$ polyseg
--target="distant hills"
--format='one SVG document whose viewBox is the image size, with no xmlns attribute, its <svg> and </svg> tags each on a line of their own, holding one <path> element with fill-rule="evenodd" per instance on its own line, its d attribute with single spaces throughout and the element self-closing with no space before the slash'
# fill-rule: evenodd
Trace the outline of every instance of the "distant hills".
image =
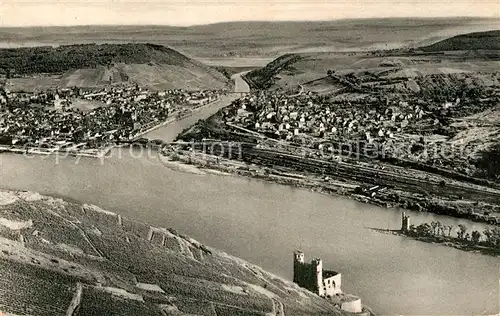
<svg viewBox="0 0 500 316">
<path fill-rule="evenodd" d="M 418 86 L 413 79 L 434 76 L 443 79 L 450 85 L 454 84 L 457 78 L 467 77 L 474 78 L 478 86 L 498 86 L 497 80 L 488 75 L 484 76 L 477 73 L 497 73 L 500 56 L 495 50 L 500 50 L 500 30 L 478 32 L 459 35 L 416 49 L 378 50 L 367 52 L 317 52 L 285 54 L 269 63 L 264 67 L 250 72 L 244 77 L 254 89 L 278 89 L 293 90 L 300 86 L 307 91 L 326 93 L 344 91 L 344 85 L 340 84 L 339 78 L 348 75 L 356 76 L 365 83 L 370 82 L 380 90 L 406 92 L 411 91 L 416 92 L 434 85 L 424 80 L 424 86 Z M 334 71 L 337 76 L 327 76 L 328 71 Z M 450 53 L 444 55 L 445 50 Z M 385 80 L 387 84 L 380 84 Z"/>
<path fill-rule="evenodd" d="M 137 43 L 128 43 L 126 44 L 88 44 L 68 45 L 56 47 L 35 47 L 8 49 L 0 49 L 0 71 L 10 77 L 38 74 L 63 74 L 57 85 L 62 86 L 94 86 L 127 81 L 137 83 L 143 86 L 162 86 L 162 88 L 221 88 L 226 84 L 227 78 L 217 70 L 192 59 L 170 48 L 161 45 Z"/>
<path fill-rule="evenodd" d="M 199 58 L 256 56 L 273 58 L 288 53 L 326 52 L 331 51 L 385 49 L 405 47 L 418 47 L 464 33 L 500 29 L 500 19 L 484 18 L 386 18 L 382 19 L 358 19 L 327 21 L 251 22 L 233 22 L 181 27 L 155 25 L 131 26 L 97 26 L 0 28 L 0 45 L 4 47 L 86 43 L 127 43 L 131 42 L 142 43 L 146 42 L 168 46 L 190 57 Z"/>
<path fill-rule="evenodd" d="M 468 50 L 500 50 L 500 30 L 494 30 L 492 31 L 471 33 L 455 36 L 428 46 L 422 47 L 421 50 L 426 51 L 445 51 Z"/>
</svg>

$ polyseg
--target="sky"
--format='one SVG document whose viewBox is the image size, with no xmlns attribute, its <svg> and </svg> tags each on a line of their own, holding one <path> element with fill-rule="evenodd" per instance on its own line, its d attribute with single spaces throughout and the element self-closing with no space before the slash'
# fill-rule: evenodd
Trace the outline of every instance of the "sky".
<svg viewBox="0 0 500 316">
<path fill-rule="evenodd" d="M 425 17 L 470 16 L 500 17 L 500 0 L 265 0 L 135 0 L 0 0 L 0 27 L 22 26 L 111 25 L 165 25 L 186 26 L 231 21 L 259 21 L 330 20 L 352 18 L 392 17 Z"/>
</svg>

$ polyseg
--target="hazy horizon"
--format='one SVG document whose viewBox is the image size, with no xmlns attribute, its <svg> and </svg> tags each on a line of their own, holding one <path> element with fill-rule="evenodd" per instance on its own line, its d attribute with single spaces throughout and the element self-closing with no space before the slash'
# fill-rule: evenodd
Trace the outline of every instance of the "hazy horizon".
<svg viewBox="0 0 500 316">
<path fill-rule="evenodd" d="M 323 22 L 341 20 L 392 18 L 500 18 L 500 7 L 497 1 L 487 0 L 461 0 L 457 1 L 441 0 L 432 1 L 422 0 L 386 0 L 382 2 L 371 0 L 359 0 L 353 3 L 344 0 L 327 2 L 323 1 L 271 0 L 265 1 L 203 0 L 199 1 L 177 0 L 147 0 L 139 3 L 134 0 L 94 0 L 90 3 L 70 1 L 4 0 L 0 5 L 0 26 L 5 27 L 35 27 L 68 26 L 177 26 L 183 27 L 232 22 Z"/>
<path fill-rule="evenodd" d="M 444 16 L 440 17 L 421 17 L 409 16 L 403 17 L 379 17 L 357 18 L 345 18 L 322 20 L 252 20 L 230 21 L 222 21 L 210 23 L 206 23 L 185 25 L 159 24 L 155 23 L 149 24 L 129 24 L 125 23 L 121 24 L 88 24 L 54 25 L 38 25 L 8 26 L 2 25 L 1 27 L 6 29 L 11 28 L 61 28 L 84 27 L 163 27 L 182 28 L 189 27 L 206 26 L 222 24 L 243 23 L 278 23 L 322 23 L 350 21 L 375 20 L 399 20 L 397 19 L 406 20 L 440 20 L 451 19 L 460 20 L 458 19 L 471 20 L 479 19 L 486 20 L 498 20 L 500 23 L 500 17 L 476 16 L 460 16 L 448 17 Z"/>
</svg>

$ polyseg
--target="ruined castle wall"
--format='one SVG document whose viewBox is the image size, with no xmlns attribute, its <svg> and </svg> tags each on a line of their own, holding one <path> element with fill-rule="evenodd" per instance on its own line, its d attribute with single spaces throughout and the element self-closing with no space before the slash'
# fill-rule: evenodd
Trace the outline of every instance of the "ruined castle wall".
<svg viewBox="0 0 500 316">
<path fill-rule="evenodd" d="M 326 296 L 334 297 L 333 296 L 342 292 L 341 289 L 341 276 L 342 275 L 338 274 L 336 275 L 331 277 L 324 280 L 325 297 Z"/>
<path fill-rule="evenodd" d="M 341 308 L 344 312 L 345 311 L 353 313 L 360 313 L 362 312 L 362 308 L 361 299 L 357 299 L 349 302 L 346 302 L 342 303 Z"/>
</svg>

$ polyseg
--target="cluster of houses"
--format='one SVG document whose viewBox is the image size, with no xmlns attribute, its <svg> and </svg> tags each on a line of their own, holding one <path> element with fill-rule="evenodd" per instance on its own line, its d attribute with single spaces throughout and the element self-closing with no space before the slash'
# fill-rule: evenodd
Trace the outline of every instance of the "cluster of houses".
<svg viewBox="0 0 500 316">
<path fill-rule="evenodd" d="M 146 100 L 152 100 L 159 104 L 172 103 L 195 106 L 207 104 L 217 99 L 218 97 L 218 91 L 187 91 L 179 89 L 153 92 L 147 89 L 136 86 L 131 87 L 121 88 L 104 89 L 100 91 L 92 91 L 89 93 L 85 93 L 81 96 L 87 100 L 95 100 L 100 101 L 108 105 L 115 104 L 128 104 L 134 102 L 138 102 Z"/>
<path fill-rule="evenodd" d="M 273 134 L 279 139 L 291 140 L 294 136 L 305 135 L 328 139 L 334 139 L 339 141 L 357 139 L 371 143 L 375 141 L 383 142 L 388 139 L 394 138 L 397 133 L 401 133 L 411 125 L 426 118 L 428 114 L 421 105 L 400 101 L 384 101 L 381 105 L 379 101 L 367 103 L 360 101 L 356 104 L 349 101 L 331 102 L 313 93 L 309 93 L 293 96 L 281 95 L 271 92 L 248 96 L 236 102 L 233 111 L 226 116 L 227 121 L 249 128 L 262 133 Z"/>
<path fill-rule="evenodd" d="M 112 142 L 131 139 L 153 125 L 162 123 L 173 116 L 184 114 L 218 99 L 219 91 L 198 91 L 192 92 L 181 90 L 153 91 L 135 86 L 130 87 L 116 87 L 98 90 L 86 90 L 77 88 L 27 93 L 12 93 L 6 90 L 0 91 L 0 143 L 4 145 L 23 146 L 30 145 L 63 148 L 69 146 L 81 146 L 87 148 L 94 148 L 108 145 Z M 90 102 L 95 106 L 83 109 L 73 106 L 82 102 Z"/>
</svg>

